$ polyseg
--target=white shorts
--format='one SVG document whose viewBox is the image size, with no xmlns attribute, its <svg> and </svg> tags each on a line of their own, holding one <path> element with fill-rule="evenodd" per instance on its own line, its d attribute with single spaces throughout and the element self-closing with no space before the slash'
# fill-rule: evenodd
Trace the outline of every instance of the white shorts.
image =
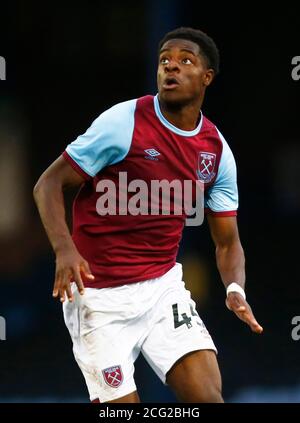
<svg viewBox="0 0 300 423">
<path fill-rule="evenodd" d="M 75 358 L 85 378 L 91 401 L 98 398 L 101 403 L 122 397 L 136 390 L 134 378 L 134 363 L 140 352 L 161 380 L 166 384 L 166 375 L 177 360 L 191 351 L 207 349 L 217 351 L 214 344 L 195 308 L 195 303 L 192 299 L 182 280 L 182 265 L 177 262 L 174 267 L 161 277 L 141 282 L 114 287 L 98 289 L 86 287 L 84 296 L 80 296 L 74 283 L 71 285 L 74 296 L 74 302 L 67 301 L 63 304 L 64 318 L 72 339 Z"/>
</svg>

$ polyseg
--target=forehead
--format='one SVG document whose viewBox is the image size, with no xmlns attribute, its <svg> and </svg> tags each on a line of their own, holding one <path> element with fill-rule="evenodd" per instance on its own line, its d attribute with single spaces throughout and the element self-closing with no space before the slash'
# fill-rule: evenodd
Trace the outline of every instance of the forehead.
<svg viewBox="0 0 300 423">
<path fill-rule="evenodd" d="M 198 44 L 194 42 L 189 40 L 179 39 L 173 39 L 166 41 L 162 46 L 160 52 L 164 50 L 180 49 L 181 50 L 189 50 L 196 55 L 199 55 L 200 51 Z"/>
</svg>

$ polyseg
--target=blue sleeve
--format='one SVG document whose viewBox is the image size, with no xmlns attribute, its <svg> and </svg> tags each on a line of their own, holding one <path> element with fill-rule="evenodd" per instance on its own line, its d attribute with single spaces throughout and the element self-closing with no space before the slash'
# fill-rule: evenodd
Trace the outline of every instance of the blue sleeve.
<svg viewBox="0 0 300 423">
<path fill-rule="evenodd" d="M 94 177 L 100 170 L 109 165 L 115 164 L 125 158 L 130 148 L 134 126 L 134 116 L 136 105 L 136 100 L 130 100 L 116 105 L 106 111 L 96 118 L 92 124 L 83 135 L 80 135 L 77 139 L 67 146 L 66 151 L 73 161 L 89 176 Z"/>
<path fill-rule="evenodd" d="M 205 195 L 205 207 L 216 213 L 221 212 L 237 211 L 238 205 L 238 198 L 237 177 L 236 166 L 233 154 L 222 134 L 217 130 L 223 145 L 223 149 L 217 177 L 212 187 L 210 187 Z"/>
</svg>

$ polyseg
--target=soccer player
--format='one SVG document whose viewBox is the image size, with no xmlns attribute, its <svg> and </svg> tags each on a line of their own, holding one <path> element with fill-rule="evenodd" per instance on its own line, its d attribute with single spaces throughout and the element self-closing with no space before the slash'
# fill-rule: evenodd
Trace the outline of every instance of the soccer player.
<svg viewBox="0 0 300 423">
<path fill-rule="evenodd" d="M 130 212 L 129 201 L 134 199 L 135 187 L 139 184 L 146 192 L 142 202 L 147 200 L 154 180 L 169 182 L 200 181 L 204 187 L 205 209 L 212 237 L 216 246 L 216 262 L 227 292 L 226 305 L 257 334 L 264 330 L 257 322 L 245 297 L 245 278 L 244 255 L 239 238 L 236 218 L 238 203 L 235 162 L 231 150 L 219 130 L 200 112 L 205 93 L 219 69 L 219 54 L 214 41 L 202 31 L 189 28 L 179 28 L 166 34 L 159 45 L 159 60 L 157 76 L 158 94 L 120 103 L 101 114 L 86 132 L 69 145 L 64 152 L 41 176 L 34 189 L 34 196 L 44 225 L 56 256 L 56 273 L 53 294 L 63 302 L 64 318 L 72 339 L 75 358 L 85 378 L 91 401 L 110 402 L 140 402 L 134 379 L 134 363 L 140 352 L 161 380 L 170 386 L 181 402 L 223 402 L 221 390 L 221 378 L 217 362 L 215 345 L 197 312 L 189 291 L 184 288 L 181 265 L 175 261 L 187 213 L 164 213 L 160 202 L 159 213 L 144 204 L 138 213 Z M 63 191 L 72 186 L 80 187 L 73 209 L 73 234 L 71 238 L 65 219 Z M 171 200 L 175 201 L 174 190 L 170 190 Z"/>
</svg>

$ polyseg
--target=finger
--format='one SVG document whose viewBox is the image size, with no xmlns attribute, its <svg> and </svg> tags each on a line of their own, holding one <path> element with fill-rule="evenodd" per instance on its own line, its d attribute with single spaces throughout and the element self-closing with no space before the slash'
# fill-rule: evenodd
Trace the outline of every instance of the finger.
<svg viewBox="0 0 300 423">
<path fill-rule="evenodd" d="M 54 287 L 52 294 L 52 295 L 55 299 L 58 295 L 58 288 Z"/>
<path fill-rule="evenodd" d="M 262 326 L 258 323 L 253 314 L 250 310 L 243 310 L 245 311 L 240 311 L 236 313 L 239 318 L 249 325 L 252 331 L 256 333 L 260 333 L 264 331 L 263 330 Z"/>
<path fill-rule="evenodd" d="M 251 330 L 256 333 L 262 333 L 263 329 L 261 325 L 257 322 L 249 305 L 243 298 L 242 296 L 237 293 L 230 293 L 226 299 L 226 305 L 228 309 L 232 311 L 243 321 L 250 326 Z"/>
<path fill-rule="evenodd" d="M 70 284 L 68 282 L 67 288 L 66 286 L 66 290 L 67 296 L 69 301 L 72 302 L 73 300 L 73 296 Z"/>
<path fill-rule="evenodd" d="M 81 266 L 81 269 L 80 270 L 84 273 L 85 277 L 92 280 L 95 279 L 94 275 L 92 273 L 88 262 L 86 261 L 84 261 Z"/>
<path fill-rule="evenodd" d="M 60 300 L 62 303 L 65 301 L 65 290 L 64 288 L 60 288 L 59 290 L 59 294 Z"/>
<path fill-rule="evenodd" d="M 58 295 L 59 288 L 60 284 L 60 272 L 56 272 L 54 285 L 53 288 L 52 296 L 55 297 L 59 296 Z"/>
<path fill-rule="evenodd" d="M 79 269 L 74 269 L 74 273 L 73 271 L 74 276 L 74 280 L 77 286 L 78 290 L 81 296 L 82 295 L 84 294 L 84 286 Z"/>
<path fill-rule="evenodd" d="M 263 329 L 261 325 L 259 325 L 259 324 L 252 313 L 251 314 L 249 317 L 247 322 L 253 332 L 258 333 L 264 332 L 263 331 Z"/>
<path fill-rule="evenodd" d="M 263 327 L 257 323 L 251 326 L 252 331 L 259 334 L 263 332 Z"/>
<path fill-rule="evenodd" d="M 69 274 L 65 271 L 62 276 L 61 278 L 61 282 L 59 290 L 59 293 L 60 301 L 63 302 L 65 301 L 65 292 L 68 286 L 69 286 L 70 278 L 68 275 Z"/>
</svg>

